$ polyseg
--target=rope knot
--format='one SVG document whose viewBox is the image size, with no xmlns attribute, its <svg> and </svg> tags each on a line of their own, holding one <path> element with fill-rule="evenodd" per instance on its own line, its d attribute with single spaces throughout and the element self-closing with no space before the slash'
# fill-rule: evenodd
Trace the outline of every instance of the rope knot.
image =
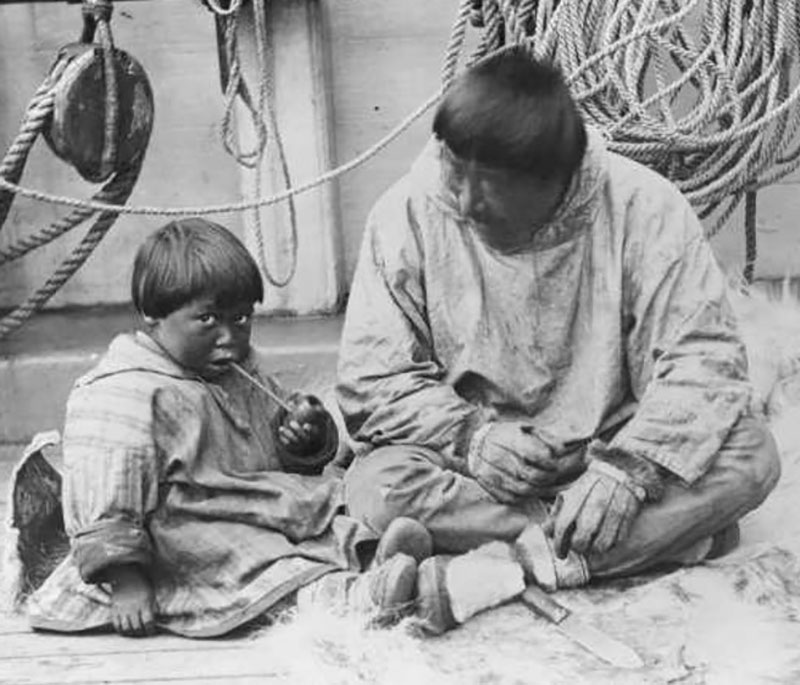
<svg viewBox="0 0 800 685">
<path fill-rule="evenodd" d="M 85 17 L 89 17 L 98 22 L 102 21 L 106 22 L 110 21 L 113 10 L 112 0 L 83 0 L 82 5 L 82 12 Z"/>
<path fill-rule="evenodd" d="M 472 26 L 478 28 L 482 28 L 485 26 L 485 22 L 483 10 L 483 0 L 471 0 L 469 19 Z"/>
</svg>

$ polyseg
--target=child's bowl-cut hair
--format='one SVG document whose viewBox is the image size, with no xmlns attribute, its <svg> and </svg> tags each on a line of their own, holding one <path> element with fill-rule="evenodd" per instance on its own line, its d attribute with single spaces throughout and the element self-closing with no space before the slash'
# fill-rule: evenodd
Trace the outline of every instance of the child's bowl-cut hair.
<svg viewBox="0 0 800 685">
<path fill-rule="evenodd" d="M 454 154 L 465 160 L 473 160 L 487 166 L 521 172 L 542 179 L 557 177 L 569 179 L 579 167 L 586 149 L 587 137 L 585 126 L 560 70 L 553 64 L 533 57 L 520 45 L 485 58 L 462 74 L 446 92 L 435 114 L 433 129 L 436 138 L 444 142 Z"/>
<path fill-rule="evenodd" d="M 257 264 L 239 239 L 223 226 L 198 217 L 175 220 L 153 232 L 139 248 L 134 261 L 131 290 L 133 304 L 142 315 L 162 319 L 198 297 L 211 296 L 221 308 L 244 302 L 253 303 L 263 301 L 263 284 Z"/>
</svg>

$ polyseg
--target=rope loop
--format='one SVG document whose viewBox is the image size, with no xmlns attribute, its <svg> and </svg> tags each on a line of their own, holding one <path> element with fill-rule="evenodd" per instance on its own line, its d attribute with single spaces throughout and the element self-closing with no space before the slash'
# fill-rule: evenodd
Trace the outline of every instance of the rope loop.
<svg viewBox="0 0 800 685">
<path fill-rule="evenodd" d="M 267 38 L 268 24 L 267 10 L 262 2 L 252 3 L 252 28 L 256 53 L 256 62 L 259 72 L 254 97 L 242 71 L 238 40 L 242 7 L 241 0 L 234 0 L 226 10 L 212 0 L 206 4 L 216 17 L 224 45 L 221 53 L 225 106 L 220 128 L 223 147 L 242 167 L 252 169 L 256 196 L 260 196 L 263 183 L 263 165 L 267 151 L 271 147 L 276 154 L 280 176 L 286 189 L 291 189 L 292 181 L 286 153 L 273 104 L 275 98 L 274 85 L 270 70 L 274 61 Z M 279 289 L 289 284 L 296 273 L 298 249 L 298 231 L 296 206 L 292 192 L 286 198 L 289 223 L 289 264 L 284 275 L 276 276 L 268 264 L 260 208 L 255 206 L 250 212 L 257 249 L 257 255 L 261 270 L 270 285 Z M 235 106 L 238 100 L 245 109 L 256 140 L 249 150 L 242 150 L 234 125 Z"/>
<path fill-rule="evenodd" d="M 471 0 L 469 19 L 472 26 L 478 28 L 483 28 L 485 25 L 482 5 L 484 0 Z"/>
<path fill-rule="evenodd" d="M 243 0 L 231 0 L 228 7 L 224 7 L 216 0 L 202 0 L 203 4 L 214 14 L 221 17 L 237 15 Z"/>
<path fill-rule="evenodd" d="M 82 13 L 84 17 L 88 17 L 98 22 L 110 22 L 113 11 L 113 5 L 111 0 L 83 0 L 82 5 Z"/>
</svg>

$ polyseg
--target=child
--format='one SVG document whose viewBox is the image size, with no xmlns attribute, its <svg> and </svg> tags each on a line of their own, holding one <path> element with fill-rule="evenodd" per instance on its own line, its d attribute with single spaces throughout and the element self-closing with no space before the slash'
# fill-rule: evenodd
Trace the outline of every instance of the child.
<svg viewBox="0 0 800 685">
<path fill-rule="evenodd" d="M 389 614 L 414 599 L 417 562 L 430 554 L 430 536 L 422 526 L 406 519 L 379 542 L 369 528 L 344 515 L 340 481 L 319 474 L 334 455 L 338 440 L 334 422 L 317 398 L 286 393 L 259 368 L 249 343 L 254 304 L 263 300 L 263 285 L 257 266 L 240 241 L 226 229 L 199 217 L 172 222 L 153 233 L 136 253 L 132 279 L 132 300 L 144 323 L 144 331 L 117 336 L 94 369 L 77 381 L 68 402 L 64 436 L 64 511 L 71 552 L 28 602 L 33 627 L 70 632 L 112 625 L 121 635 L 150 635 L 158 627 L 190 637 L 217 636 L 243 624 L 301 590 L 309 597 L 335 598 L 359 610 Z"/>
</svg>

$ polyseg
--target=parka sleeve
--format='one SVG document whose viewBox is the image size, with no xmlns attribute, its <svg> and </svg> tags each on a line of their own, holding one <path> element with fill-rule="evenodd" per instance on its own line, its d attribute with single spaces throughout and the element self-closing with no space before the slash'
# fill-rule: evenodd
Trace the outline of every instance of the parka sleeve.
<svg viewBox="0 0 800 685">
<path fill-rule="evenodd" d="M 461 398 L 445 380 L 445 371 L 437 360 L 426 307 L 422 241 L 420 235 L 424 218 L 409 198 L 404 181 L 378 203 L 369 218 L 349 299 L 339 358 L 337 397 L 349 434 L 357 442 L 375 446 L 394 444 L 414 444 L 426 446 L 448 456 L 463 457 L 471 435 L 484 420 L 482 410 Z M 454 468 L 462 462 L 457 458 Z"/>
<path fill-rule="evenodd" d="M 727 294 L 728 285 L 692 208 L 676 193 L 665 209 L 655 220 L 656 230 L 637 232 L 638 237 L 632 240 L 624 276 L 628 281 L 626 352 L 632 392 L 639 405 L 634 417 L 615 437 L 611 445 L 654 462 L 691 484 L 707 471 L 734 424 L 749 406 L 752 391 L 747 375 L 746 353 Z"/>
<path fill-rule="evenodd" d="M 154 445 L 151 435 L 151 408 L 149 396 L 145 393 L 106 386 L 102 382 L 74 390 L 68 402 L 64 436 L 64 503 L 65 525 L 71 540 L 72 552 L 83 580 L 90 583 L 103 582 L 106 568 L 113 566 L 135 564 L 146 569 L 151 563 L 153 554 L 152 544 L 144 523 L 157 504 L 159 476 Z"/>
</svg>

